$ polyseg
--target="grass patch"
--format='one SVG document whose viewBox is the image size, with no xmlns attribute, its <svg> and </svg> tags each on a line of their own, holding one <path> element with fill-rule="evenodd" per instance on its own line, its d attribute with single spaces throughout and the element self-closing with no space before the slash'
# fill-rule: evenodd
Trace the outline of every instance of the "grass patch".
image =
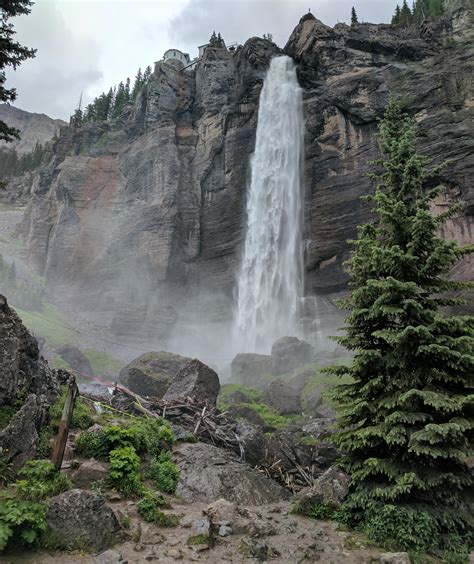
<svg viewBox="0 0 474 564">
<path fill-rule="evenodd" d="M 85 349 L 84 352 L 90 363 L 93 370 L 94 375 L 101 376 L 114 376 L 119 372 L 124 365 L 122 362 L 102 352 L 92 349 Z"/>
<path fill-rule="evenodd" d="M 256 403 L 260 402 L 262 393 L 261 391 L 256 389 L 247 387 L 240 384 L 233 383 L 231 384 L 226 384 L 221 387 L 217 403 L 219 410 L 225 411 L 230 408 L 229 396 L 235 392 L 240 392 L 244 394 L 252 403 Z"/>
<path fill-rule="evenodd" d="M 78 339 L 78 334 L 55 307 L 49 304 L 44 304 L 42 311 L 37 313 L 29 311 L 13 306 L 15 310 L 22 320 L 27 329 L 33 333 L 39 335 L 45 339 L 50 345 L 55 347 L 70 344 L 75 344 Z"/>
</svg>

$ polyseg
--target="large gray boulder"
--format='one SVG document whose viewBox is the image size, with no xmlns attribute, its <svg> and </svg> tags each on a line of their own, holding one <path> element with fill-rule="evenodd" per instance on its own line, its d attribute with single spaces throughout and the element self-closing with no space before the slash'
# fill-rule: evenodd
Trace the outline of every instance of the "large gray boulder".
<svg viewBox="0 0 474 564">
<path fill-rule="evenodd" d="M 91 376 L 93 375 L 93 371 L 92 367 L 88 358 L 78 347 L 70 345 L 65 345 L 55 350 L 55 353 L 61 357 L 65 361 L 66 361 L 71 368 L 72 369 L 82 375 Z"/>
<path fill-rule="evenodd" d="M 175 460 L 180 470 L 180 477 L 176 493 L 188 502 L 212 502 L 219 498 L 244 505 L 257 505 L 276 502 L 290 498 L 289 492 L 275 482 L 267 478 L 246 464 L 239 461 L 235 456 L 224 450 L 204 443 L 196 443 L 194 444 L 181 444 L 174 450 Z"/>
<path fill-rule="evenodd" d="M 283 415 L 301 413 L 302 407 L 300 396 L 289 383 L 277 380 L 270 383 L 268 385 L 263 391 L 262 400 Z"/>
<path fill-rule="evenodd" d="M 39 442 L 40 430 L 46 419 L 49 406 L 57 397 L 61 375 L 48 367 L 47 363 L 39 354 L 37 341 L 27 330 L 14 310 L 9 307 L 6 298 L 0 294 L 0 407 L 11 413 L 11 417 L 0 431 L 0 456 L 16 470 L 22 466 L 24 462 L 34 456 Z"/>
<path fill-rule="evenodd" d="M 309 363 L 313 361 L 314 355 L 314 349 L 310 344 L 295 337 L 283 337 L 275 342 L 272 347 L 271 353 L 272 367 L 272 373 L 278 375 L 288 373 L 294 369 Z"/>
<path fill-rule="evenodd" d="M 250 387 L 261 387 L 264 380 L 264 376 L 271 373 L 272 360 L 270 355 L 266 355 L 254 353 L 239 353 L 233 358 L 231 365 L 231 377 L 233 382 L 237 382 Z"/>
<path fill-rule="evenodd" d="M 146 353 L 135 359 L 121 370 L 119 376 L 119 382 L 134 392 L 140 395 L 162 398 L 172 382 L 177 373 L 181 371 L 191 360 L 190 358 L 181 356 L 170 352 L 161 351 Z"/>
<path fill-rule="evenodd" d="M 308 513 L 314 505 L 323 504 L 337 507 L 341 505 L 348 493 L 351 479 L 349 475 L 336 467 L 331 467 L 318 478 L 311 487 L 305 489 L 297 493 L 295 497 L 296 509 L 302 513 Z"/>
<path fill-rule="evenodd" d="M 91 551 L 103 551 L 110 547 L 119 540 L 120 525 L 116 516 L 112 509 L 106 505 L 104 499 L 92 492 L 78 489 L 74 489 L 63 493 L 49 500 L 46 517 L 47 524 L 54 536 L 59 547 L 70 550 L 82 548 Z"/>
<path fill-rule="evenodd" d="M 163 397 L 164 400 L 174 400 L 189 397 L 199 404 L 215 405 L 220 387 L 219 379 L 217 373 L 199 360 L 194 359 L 185 366 L 175 377 L 173 382 L 168 389 Z"/>
</svg>

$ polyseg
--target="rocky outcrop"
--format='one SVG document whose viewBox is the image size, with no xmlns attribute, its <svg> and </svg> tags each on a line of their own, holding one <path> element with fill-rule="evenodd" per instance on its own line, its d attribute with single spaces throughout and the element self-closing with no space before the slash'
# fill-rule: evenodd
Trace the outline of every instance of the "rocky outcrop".
<svg viewBox="0 0 474 564">
<path fill-rule="evenodd" d="M 179 445 L 174 451 L 175 459 L 180 471 L 180 477 L 176 493 L 188 502 L 199 501 L 211 502 L 219 498 L 245 505 L 257 505 L 276 502 L 289 497 L 289 493 L 283 488 L 247 465 L 239 462 L 236 458 L 224 450 L 202 443 Z"/>
<path fill-rule="evenodd" d="M 9 126 L 20 130 L 20 139 L 7 143 L 0 140 L 0 149 L 14 150 L 19 154 L 23 154 L 28 153 L 34 150 L 36 143 L 43 145 L 59 134 L 60 128 L 68 125 L 63 120 L 57 119 L 53 119 L 44 114 L 32 113 L 7 104 L 0 104 L 0 120 L 4 122 Z"/>
<path fill-rule="evenodd" d="M 0 432 L 0 457 L 5 462 L 11 464 L 14 470 L 20 469 L 24 462 L 34 456 L 39 442 L 39 433 L 46 419 L 49 406 L 57 396 L 59 389 L 59 378 L 57 373 L 49 368 L 46 362 L 39 354 L 37 341 L 26 329 L 13 309 L 8 306 L 6 298 L 0 294 L 0 408 L 11 414 L 11 418 Z"/>
<path fill-rule="evenodd" d="M 118 336 L 135 335 L 139 343 L 172 340 L 179 343 L 206 341 L 209 348 L 223 335 L 222 322 L 229 319 L 244 230 L 246 189 L 250 158 L 254 147 L 259 95 L 268 62 L 280 50 L 272 43 L 254 37 L 233 53 L 223 49 L 208 49 L 194 70 L 180 71 L 165 63 L 158 63 L 148 84 L 117 121 L 63 129 L 55 148 L 54 160 L 34 179 L 32 204 L 24 220 L 23 233 L 28 257 L 54 286 L 72 294 L 87 314 L 101 318 Z M 472 26 L 467 9 L 459 8 L 430 31 L 371 24 L 326 26 L 315 18 L 305 17 L 297 26 L 283 51 L 298 63 L 298 77 L 303 90 L 306 131 L 304 163 L 305 205 L 304 209 L 305 294 L 332 296 L 346 289 L 347 277 L 342 265 L 351 252 L 347 240 L 355 237 L 357 226 L 370 218 L 369 205 L 359 198 L 373 190 L 366 173 L 377 154 L 375 131 L 390 91 L 394 91 L 417 121 L 418 149 L 438 163 L 449 157 L 450 165 L 438 178 L 454 196 L 467 202 L 465 210 L 453 222 L 448 235 L 472 239 L 473 189 L 473 145 Z"/>
<path fill-rule="evenodd" d="M 272 346 L 271 354 L 272 362 L 272 373 L 276 375 L 284 374 L 290 372 L 294 369 L 312 362 L 314 355 L 314 349 L 310 344 L 295 337 L 284 337 L 276 341 Z"/>
<path fill-rule="evenodd" d="M 162 398 L 170 386 L 174 378 L 191 360 L 190 358 L 167 352 L 162 351 L 145 353 L 131 362 L 120 371 L 119 378 L 119 382 L 140 395 L 157 397 Z"/>
<path fill-rule="evenodd" d="M 190 398 L 199 405 L 203 405 L 215 406 L 220 387 L 219 379 L 217 373 L 206 365 L 195 358 L 187 364 L 175 377 L 172 383 L 163 397 L 164 400 L 175 400 L 179 399 Z"/>
<path fill-rule="evenodd" d="M 295 496 L 295 506 L 299 512 L 308 514 L 314 506 L 322 504 L 334 507 L 340 506 L 348 494 L 350 482 L 350 476 L 342 471 L 335 467 L 331 467 L 315 481 L 312 486 L 301 491 Z"/>
<path fill-rule="evenodd" d="M 254 353 L 239 353 L 233 358 L 231 365 L 231 371 L 232 381 L 237 382 L 250 387 L 260 387 L 262 384 L 263 377 L 271 373 L 272 360 L 270 355 L 265 355 Z"/>
<path fill-rule="evenodd" d="M 49 500 L 46 518 L 47 525 L 54 536 L 56 546 L 69 550 L 78 550 L 101 551 L 108 548 L 120 540 L 119 534 L 120 526 L 117 518 L 111 508 L 106 505 L 103 498 L 95 493 L 79 489 L 74 489 L 63 493 Z"/>
<path fill-rule="evenodd" d="M 61 357 L 72 369 L 82 375 L 91 376 L 93 375 L 92 367 L 88 358 L 78 347 L 73 346 L 69 345 L 65 345 L 55 350 L 55 353 Z"/>
</svg>

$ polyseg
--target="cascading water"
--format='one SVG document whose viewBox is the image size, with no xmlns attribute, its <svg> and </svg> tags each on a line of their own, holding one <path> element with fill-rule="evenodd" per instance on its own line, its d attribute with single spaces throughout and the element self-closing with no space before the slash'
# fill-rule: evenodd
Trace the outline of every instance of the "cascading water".
<svg viewBox="0 0 474 564">
<path fill-rule="evenodd" d="M 247 229 L 243 257 L 238 280 L 238 298 L 235 318 L 238 344 L 241 351 L 267 352 L 274 341 L 284 335 L 296 335 L 300 299 L 303 294 L 302 217 L 302 158 L 304 142 L 304 127 L 301 90 L 298 84 L 294 63 L 289 57 L 283 56 L 272 59 L 261 93 L 255 149 L 251 163 L 251 180 L 247 198 Z"/>
</svg>

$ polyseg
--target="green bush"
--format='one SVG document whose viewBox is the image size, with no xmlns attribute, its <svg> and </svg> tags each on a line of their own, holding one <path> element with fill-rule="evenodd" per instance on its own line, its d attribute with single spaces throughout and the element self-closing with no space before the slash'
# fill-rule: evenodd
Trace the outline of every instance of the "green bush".
<svg viewBox="0 0 474 564">
<path fill-rule="evenodd" d="M 180 476 L 179 470 L 172 460 L 169 453 L 162 453 L 158 458 L 152 462 L 150 467 L 149 476 L 153 481 L 156 487 L 163 492 L 173 494 L 176 490 L 177 484 Z"/>
<path fill-rule="evenodd" d="M 71 428 L 76 429 L 86 429 L 94 424 L 93 413 L 92 409 L 87 404 L 79 395 L 76 399 L 71 422 Z M 63 386 L 62 389 L 61 394 L 50 408 L 49 411 L 52 421 L 53 426 L 57 427 L 61 419 L 67 394 L 67 387 Z"/>
<path fill-rule="evenodd" d="M 135 450 L 132 446 L 125 446 L 111 451 L 109 456 L 110 466 L 108 481 L 109 485 L 128 496 L 132 497 L 140 494 L 143 490 L 143 486 L 140 475 L 140 459 Z"/>
<path fill-rule="evenodd" d="M 29 460 L 18 474 L 24 479 L 16 480 L 15 485 L 18 497 L 24 500 L 35 501 L 39 501 L 58 494 L 65 491 L 71 487 L 71 482 L 65 475 L 60 473 L 50 461 L 46 460 Z"/>
<path fill-rule="evenodd" d="M 157 498 L 152 495 L 148 494 L 137 502 L 137 510 L 140 516 L 142 516 L 145 521 L 155 523 L 160 526 L 167 527 L 171 527 L 176 526 L 179 522 L 179 517 L 172 515 L 165 515 L 159 508 L 163 506 L 160 498 Z"/>
<path fill-rule="evenodd" d="M 334 519 L 338 509 L 335 505 L 322 503 L 313 506 L 309 512 L 308 516 L 313 519 L 320 520 L 329 520 Z"/>
<path fill-rule="evenodd" d="M 76 453 L 81 456 L 100 459 L 103 458 L 107 458 L 109 452 L 102 432 L 96 432 L 84 431 L 77 436 L 74 443 L 74 449 Z"/>
<path fill-rule="evenodd" d="M 133 426 L 137 431 L 140 442 L 139 452 L 145 452 L 153 456 L 158 456 L 162 450 L 168 450 L 174 444 L 174 435 L 168 423 L 163 419 L 151 419 L 141 418 L 135 422 Z"/>
<path fill-rule="evenodd" d="M 2 405 L 4 406 L 0 406 L 0 430 L 6 427 L 10 422 L 14 414 L 15 414 L 17 410 L 14 406 L 6 405 Z"/>
<path fill-rule="evenodd" d="M 7 547 L 7 545 L 18 546 L 18 544 L 33 545 L 38 541 L 41 535 L 46 529 L 46 522 L 45 520 L 46 508 L 44 504 L 27 500 L 19 499 L 14 496 L 3 495 L 0 499 L 0 552 L 4 551 Z"/>
<path fill-rule="evenodd" d="M 36 450 L 35 459 L 50 459 L 53 449 L 53 445 L 51 444 L 51 440 L 54 435 L 53 429 L 49 426 L 43 426 L 39 434 L 39 438 L 38 445 Z"/>
</svg>

